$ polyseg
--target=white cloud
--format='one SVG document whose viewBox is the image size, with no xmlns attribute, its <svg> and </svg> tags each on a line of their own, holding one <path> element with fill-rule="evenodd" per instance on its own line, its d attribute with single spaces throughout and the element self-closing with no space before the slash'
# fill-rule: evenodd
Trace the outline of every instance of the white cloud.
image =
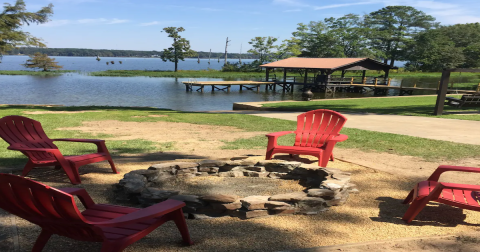
<svg viewBox="0 0 480 252">
<path fill-rule="evenodd" d="M 77 23 L 82 24 L 89 24 L 96 23 L 94 24 L 106 22 L 108 20 L 104 18 L 99 18 L 97 19 L 83 19 L 77 20 Z"/>
<path fill-rule="evenodd" d="M 218 9 L 205 7 L 206 8 L 198 8 L 199 10 L 208 11 L 218 12 L 219 11 L 224 11 L 222 9 Z"/>
<path fill-rule="evenodd" d="M 125 19 L 120 19 L 114 18 L 108 22 L 106 23 L 109 24 L 115 24 L 126 23 L 130 21 Z"/>
<path fill-rule="evenodd" d="M 98 18 L 96 19 L 81 19 L 76 21 L 76 23 L 81 24 L 117 24 L 129 22 L 129 20 L 124 19 L 112 18 L 114 19 Z"/>
<path fill-rule="evenodd" d="M 371 1 L 369 2 L 356 2 L 341 4 L 337 4 L 322 6 L 316 6 L 315 5 L 314 10 L 319 10 L 335 8 L 351 6 L 358 5 L 363 5 L 374 4 L 378 2 Z"/>
<path fill-rule="evenodd" d="M 480 10 L 479 5 L 472 5 L 449 3 L 441 2 L 434 0 L 426 0 L 422 1 L 410 0 L 381 0 L 386 6 L 393 5 L 406 5 L 411 6 L 417 8 L 434 17 L 442 24 L 448 25 L 448 24 L 471 23 L 480 22 L 480 18 L 477 14 Z"/>
<path fill-rule="evenodd" d="M 306 4 L 301 1 L 297 0 L 273 0 L 272 3 L 274 4 L 281 5 L 285 5 L 299 7 L 308 7 L 311 5 Z"/>
<path fill-rule="evenodd" d="M 71 24 L 71 21 L 69 20 L 53 20 L 51 21 L 50 21 L 46 23 L 41 24 L 38 26 L 51 27 L 62 26 L 66 25 Z"/>
<path fill-rule="evenodd" d="M 147 26 L 158 25 L 161 23 L 157 21 L 152 21 L 154 22 L 142 23 L 141 22 L 140 26 Z"/>
<path fill-rule="evenodd" d="M 300 9 L 288 9 L 290 10 L 285 10 L 282 12 L 288 12 L 286 13 L 291 12 L 299 12 L 302 10 Z"/>
</svg>

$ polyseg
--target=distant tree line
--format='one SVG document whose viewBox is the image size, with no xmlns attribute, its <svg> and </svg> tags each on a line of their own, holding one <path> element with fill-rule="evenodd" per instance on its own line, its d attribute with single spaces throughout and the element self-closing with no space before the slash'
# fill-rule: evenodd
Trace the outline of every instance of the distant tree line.
<svg viewBox="0 0 480 252">
<path fill-rule="evenodd" d="M 278 60 L 294 56 L 303 57 L 340 57 L 370 57 L 381 61 L 394 67 L 396 61 L 406 61 L 406 70 L 417 71 L 438 71 L 444 68 L 480 68 L 480 24 L 476 23 L 442 26 L 431 16 L 410 6 L 388 6 L 379 10 L 362 16 L 354 14 L 348 14 L 338 18 L 327 18 L 322 21 L 312 21 L 307 24 L 299 23 L 291 38 L 278 43 L 276 38 L 270 36 L 266 37 L 255 37 L 248 43 L 253 46 L 248 52 L 259 57 L 259 64 Z"/>
<path fill-rule="evenodd" d="M 21 54 L 28 55 L 32 55 L 38 52 L 52 56 L 78 56 L 85 57 L 89 56 L 94 57 L 98 55 L 101 57 L 150 57 L 154 56 L 159 57 L 164 53 L 160 51 L 146 51 L 124 50 L 91 49 L 71 48 L 48 48 L 26 47 L 21 47 L 10 50 L 4 54 L 7 55 L 16 55 Z M 247 54 L 229 53 L 228 56 L 230 58 L 239 58 L 240 55 L 242 59 L 252 59 L 259 58 L 254 55 L 249 53 Z M 200 58 L 204 59 L 209 57 L 209 52 L 204 52 L 200 51 L 195 53 L 195 55 L 189 57 L 195 57 L 200 56 Z M 211 55 L 212 60 L 224 57 L 224 53 L 212 52 Z"/>
</svg>

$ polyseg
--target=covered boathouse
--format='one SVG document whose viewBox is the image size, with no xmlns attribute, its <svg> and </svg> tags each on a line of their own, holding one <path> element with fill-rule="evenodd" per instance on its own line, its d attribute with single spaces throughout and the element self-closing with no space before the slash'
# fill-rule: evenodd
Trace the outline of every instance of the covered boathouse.
<svg viewBox="0 0 480 252">
<path fill-rule="evenodd" d="M 355 84 L 372 85 L 389 85 L 390 79 L 388 78 L 390 69 L 397 69 L 391 67 L 387 64 L 368 58 L 289 58 L 261 65 L 260 67 L 266 68 L 266 76 L 265 81 L 276 81 L 276 84 L 281 86 L 284 90 L 293 91 L 293 85 L 306 85 L 326 91 L 330 87 L 332 88 Z M 270 71 L 277 68 L 283 68 L 283 81 L 278 81 L 275 76 L 270 76 Z M 365 75 L 367 70 L 383 71 L 385 73 L 380 77 L 369 77 Z M 346 76 L 346 71 L 362 71 L 362 75 Z M 302 76 L 288 76 L 287 72 L 298 71 Z M 331 75 L 338 71 L 340 75 Z M 270 87 L 275 89 L 275 84 Z"/>
</svg>

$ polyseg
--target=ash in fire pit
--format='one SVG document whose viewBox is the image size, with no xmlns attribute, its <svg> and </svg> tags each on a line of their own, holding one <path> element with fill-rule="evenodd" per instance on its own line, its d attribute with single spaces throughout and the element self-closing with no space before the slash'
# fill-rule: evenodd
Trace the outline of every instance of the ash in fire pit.
<svg viewBox="0 0 480 252">
<path fill-rule="evenodd" d="M 145 170 L 138 170 L 125 174 L 124 178 L 115 186 L 116 200 L 121 202 L 140 205 L 146 207 L 168 199 L 173 199 L 184 201 L 187 206 L 183 208 L 185 214 L 193 218 L 200 218 L 206 216 L 223 216 L 228 215 L 244 219 L 269 215 L 288 214 L 317 214 L 333 206 L 344 204 L 348 198 L 351 191 L 356 191 L 355 185 L 349 183 L 351 174 L 330 168 L 323 168 L 313 165 L 296 162 L 276 160 L 264 160 L 260 161 L 246 159 L 229 161 L 215 160 L 205 160 L 198 163 L 192 162 L 173 162 L 154 165 Z"/>
</svg>

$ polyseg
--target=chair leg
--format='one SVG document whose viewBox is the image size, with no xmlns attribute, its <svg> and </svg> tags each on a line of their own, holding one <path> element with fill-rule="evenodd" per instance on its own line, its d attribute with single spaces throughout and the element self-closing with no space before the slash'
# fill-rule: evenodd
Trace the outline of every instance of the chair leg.
<svg viewBox="0 0 480 252">
<path fill-rule="evenodd" d="M 78 172 L 78 168 L 75 164 L 69 163 L 69 165 L 67 167 L 63 166 L 62 167 L 67 176 L 73 185 L 74 184 L 81 184 L 81 180 Z"/>
<path fill-rule="evenodd" d="M 193 241 L 191 240 L 189 232 L 184 215 L 182 209 L 179 209 L 171 213 L 172 214 L 172 218 L 181 234 L 182 237 L 184 242 L 189 245 L 193 245 Z"/>
<path fill-rule="evenodd" d="M 326 167 L 329 161 L 329 158 L 324 158 L 323 155 L 319 155 L 318 158 L 319 159 L 318 164 L 321 167 Z"/>
<path fill-rule="evenodd" d="M 116 170 L 116 169 L 115 165 L 111 157 L 109 157 L 108 160 L 109 163 L 113 172 L 113 173 L 118 174 L 120 173 Z"/>
<path fill-rule="evenodd" d="M 25 166 L 23 170 L 22 175 L 24 178 L 35 166 L 35 164 L 29 160 Z"/>
<path fill-rule="evenodd" d="M 425 197 L 419 200 L 413 200 L 413 201 L 402 218 L 405 222 L 410 223 L 421 211 L 427 204 L 429 202 L 428 197 Z"/>
<path fill-rule="evenodd" d="M 124 244 L 122 243 L 115 243 L 107 242 L 108 241 L 102 243 L 102 245 L 101 252 L 122 252 L 125 248 Z"/>
<path fill-rule="evenodd" d="M 403 202 L 403 204 L 407 204 L 411 202 L 413 198 L 414 189 L 413 188 Z"/>
<path fill-rule="evenodd" d="M 271 160 L 273 156 L 273 150 L 267 150 L 266 154 L 266 158 L 264 159 L 268 160 Z"/>
<path fill-rule="evenodd" d="M 32 249 L 32 252 L 41 252 L 48 241 L 52 234 L 51 232 L 46 231 L 42 229 L 42 230 L 35 243 Z"/>
</svg>

